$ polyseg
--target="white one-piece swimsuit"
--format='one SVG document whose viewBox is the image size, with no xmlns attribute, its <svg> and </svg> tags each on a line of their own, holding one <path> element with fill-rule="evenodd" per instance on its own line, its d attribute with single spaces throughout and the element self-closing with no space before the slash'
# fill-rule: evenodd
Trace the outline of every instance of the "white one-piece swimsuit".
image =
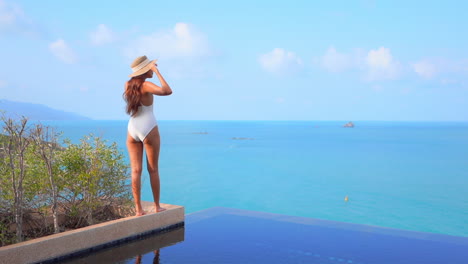
<svg viewBox="0 0 468 264">
<path fill-rule="evenodd" d="M 157 124 L 155 116 L 153 112 L 153 104 L 148 106 L 140 105 L 136 114 L 130 117 L 128 124 L 128 132 L 132 138 L 133 138 L 137 141 L 143 142 L 146 137 Z"/>
</svg>

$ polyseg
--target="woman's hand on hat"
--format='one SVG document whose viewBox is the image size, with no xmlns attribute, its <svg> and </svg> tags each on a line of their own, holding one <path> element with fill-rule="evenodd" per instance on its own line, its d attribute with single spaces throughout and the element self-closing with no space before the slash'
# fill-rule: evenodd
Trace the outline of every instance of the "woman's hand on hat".
<svg viewBox="0 0 468 264">
<path fill-rule="evenodd" d="M 156 73 L 157 72 L 158 72 L 157 64 L 155 62 L 154 64 L 151 68 L 152 71 Z"/>
</svg>

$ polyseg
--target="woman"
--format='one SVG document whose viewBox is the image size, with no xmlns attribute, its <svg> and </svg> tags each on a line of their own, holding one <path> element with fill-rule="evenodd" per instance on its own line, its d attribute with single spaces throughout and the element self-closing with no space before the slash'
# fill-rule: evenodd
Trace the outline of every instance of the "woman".
<svg viewBox="0 0 468 264">
<path fill-rule="evenodd" d="M 172 90 L 162 76 L 159 71 L 155 60 L 149 61 L 146 56 L 142 56 L 135 59 L 131 65 L 133 73 L 128 76 L 132 78 L 126 82 L 125 91 L 123 95 L 126 102 L 126 112 L 131 116 L 128 123 L 127 146 L 131 165 L 132 189 L 136 210 L 136 216 L 140 216 L 145 214 L 142 208 L 140 199 L 141 193 L 141 181 L 143 150 L 143 147 L 146 152 L 147 168 L 149 172 L 155 207 L 155 212 L 160 212 L 167 209 L 161 207 L 159 202 L 160 196 L 160 181 L 158 167 L 158 163 L 160 147 L 160 136 L 156 120 L 153 111 L 153 95 L 166 96 L 172 94 Z M 145 80 L 153 77 L 154 72 L 159 79 L 161 86 Z"/>
</svg>

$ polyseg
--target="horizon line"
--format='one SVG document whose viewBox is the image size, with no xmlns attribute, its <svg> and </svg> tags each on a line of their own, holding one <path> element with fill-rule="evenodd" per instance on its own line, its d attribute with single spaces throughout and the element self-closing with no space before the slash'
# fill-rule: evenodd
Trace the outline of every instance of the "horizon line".
<svg viewBox="0 0 468 264">
<path fill-rule="evenodd" d="M 296 119 L 290 120 L 279 120 L 257 119 L 158 119 L 158 121 L 206 121 L 237 122 L 354 122 L 413 122 L 432 122 L 436 123 L 445 122 L 464 123 L 468 122 L 468 120 L 353 120 L 347 119 L 339 120 L 335 119 L 325 120 L 311 120 L 313 119 L 305 120 Z M 90 118 L 85 120 L 35 120 L 38 121 L 128 121 L 128 119 L 94 119 Z"/>
</svg>

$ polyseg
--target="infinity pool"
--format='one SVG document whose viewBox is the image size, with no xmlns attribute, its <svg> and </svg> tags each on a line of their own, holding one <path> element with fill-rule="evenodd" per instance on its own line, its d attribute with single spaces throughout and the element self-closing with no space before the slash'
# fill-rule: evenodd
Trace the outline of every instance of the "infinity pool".
<svg viewBox="0 0 468 264">
<path fill-rule="evenodd" d="M 186 215 L 185 227 L 180 228 L 124 245 L 100 251 L 94 254 L 71 260 L 64 263 L 322 263 L 343 263 L 353 264 L 376 263 L 468 263 L 468 237 L 459 237 L 428 233 L 424 233 L 379 227 L 273 214 L 226 208 L 213 208 Z"/>
</svg>

